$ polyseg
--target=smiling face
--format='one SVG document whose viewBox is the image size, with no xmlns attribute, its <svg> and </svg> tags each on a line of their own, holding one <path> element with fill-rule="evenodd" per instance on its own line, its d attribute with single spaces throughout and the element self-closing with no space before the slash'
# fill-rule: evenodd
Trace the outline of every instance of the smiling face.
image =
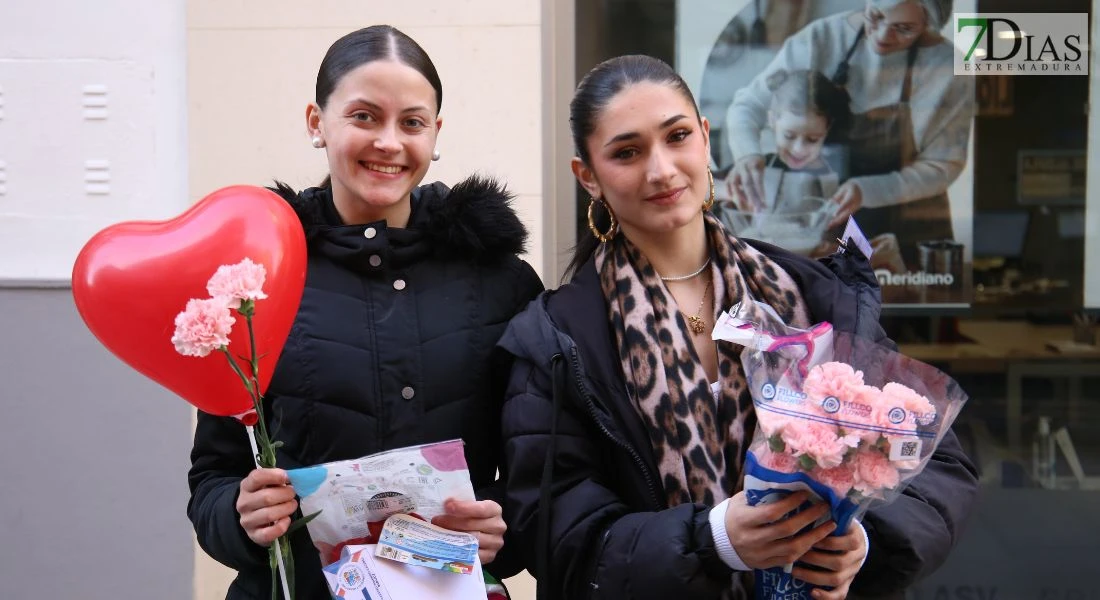
<svg viewBox="0 0 1100 600">
<path fill-rule="evenodd" d="M 770 113 L 771 128 L 774 132 L 777 152 L 780 159 L 792 169 L 800 169 L 808 167 L 819 159 L 828 131 L 828 124 L 823 116 L 814 112 L 799 114 L 793 111 L 780 109 L 777 113 Z"/>
<path fill-rule="evenodd" d="M 416 70 L 395 60 L 376 60 L 350 70 L 340 80 L 322 108 L 312 103 L 307 111 L 307 124 L 311 135 L 323 139 L 329 164 L 334 203 L 347 223 L 363 223 L 384 219 L 391 220 L 390 226 L 404 226 L 408 216 L 411 191 L 422 181 L 428 169 L 442 122 L 436 112 L 437 100 L 433 86 Z"/>
<path fill-rule="evenodd" d="M 908 49 L 920 38 L 927 28 L 927 16 L 921 4 L 914 0 L 874 0 L 867 3 L 864 13 L 864 25 L 870 48 L 877 54 L 884 55 Z"/>
<path fill-rule="evenodd" d="M 668 233 L 704 217 L 700 207 L 711 191 L 707 173 L 709 150 L 709 123 L 704 119 L 701 123 L 691 102 L 679 91 L 666 83 L 640 82 L 626 86 L 604 106 L 595 121 L 595 128 L 585 141 L 589 156 L 589 165 L 575 157 L 572 167 L 579 181 L 593 197 L 605 199 L 626 235 L 634 239 Z"/>
</svg>

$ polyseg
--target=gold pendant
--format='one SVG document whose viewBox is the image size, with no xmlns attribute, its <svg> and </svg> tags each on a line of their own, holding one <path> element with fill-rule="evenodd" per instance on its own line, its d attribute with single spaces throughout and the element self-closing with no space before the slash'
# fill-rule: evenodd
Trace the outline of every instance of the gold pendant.
<svg viewBox="0 0 1100 600">
<path fill-rule="evenodd" d="M 704 332 L 705 328 L 705 324 L 702 318 L 698 316 L 687 316 L 687 319 L 689 326 L 693 333 L 700 334 Z"/>
</svg>

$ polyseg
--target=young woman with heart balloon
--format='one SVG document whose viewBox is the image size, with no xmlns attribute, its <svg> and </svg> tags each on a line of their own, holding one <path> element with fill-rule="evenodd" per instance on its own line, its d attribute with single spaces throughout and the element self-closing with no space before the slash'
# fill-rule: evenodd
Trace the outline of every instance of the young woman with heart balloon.
<svg viewBox="0 0 1100 600">
<path fill-rule="evenodd" d="M 211 557 L 239 571 L 226 598 L 270 598 L 271 573 L 265 547 L 286 531 L 298 505 L 284 469 L 354 458 L 393 448 L 461 437 L 478 501 L 450 502 L 436 524 L 477 535 L 485 569 L 500 578 L 520 571 L 518 561 L 502 550 L 506 528 L 501 516 L 502 491 L 497 481 L 500 407 L 508 367 L 493 349 L 507 322 L 544 288 L 532 268 L 517 256 L 524 250 L 527 232 L 510 206 L 511 194 L 494 180 L 472 177 L 449 188 L 441 183 L 420 185 L 432 160 L 440 159 L 434 147 L 441 127 L 442 84 L 431 59 L 413 39 L 389 26 L 371 26 L 343 36 L 329 48 L 317 75 L 315 101 L 306 109 L 306 124 L 314 147 L 326 153 L 330 174 L 321 185 L 298 192 L 279 182 L 274 188 L 295 211 L 304 229 L 308 253 L 306 282 L 300 307 L 266 393 L 264 413 L 274 437 L 284 444 L 278 452 L 279 469 L 255 469 L 247 439 L 238 420 L 199 412 L 189 480 L 191 495 L 188 510 L 200 544 Z M 303 529 L 291 537 L 296 566 L 296 599 L 330 598 L 317 553 Z"/>
</svg>

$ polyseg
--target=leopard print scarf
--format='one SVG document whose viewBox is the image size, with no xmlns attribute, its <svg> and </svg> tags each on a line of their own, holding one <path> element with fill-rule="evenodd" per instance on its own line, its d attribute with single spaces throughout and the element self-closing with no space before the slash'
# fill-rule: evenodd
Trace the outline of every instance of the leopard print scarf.
<svg viewBox="0 0 1100 600">
<path fill-rule="evenodd" d="M 598 248 L 595 259 L 620 355 L 626 386 L 650 435 L 669 507 L 690 501 L 714 506 L 741 488 L 743 462 L 757 422 L 740 358 L 741 345 L 718 343 L 718 371 L 722 386 L 717 404 L 684 319 L 673 298 L 646 257 L 622 235 Z M 790 326 L 809 326 L 808 312 L 794 280 L 765 255 L 729 235 L 717 219 L 707 213 L 705 226 L 712 255 L 710 270 L 716 302 L 710 321 L 748 296 L 768 303 Z M 749 305 L 740 314 L 763 319 Z"/>
</svg>

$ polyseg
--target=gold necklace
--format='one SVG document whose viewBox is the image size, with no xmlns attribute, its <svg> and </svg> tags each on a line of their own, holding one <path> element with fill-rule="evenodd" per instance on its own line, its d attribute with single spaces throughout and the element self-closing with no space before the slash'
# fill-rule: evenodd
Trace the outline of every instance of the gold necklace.
<svg viewBox="0 0 1100 600">
<path fill-rule="evenodd" d="M 699 305 L 694 316 L 690 316 L 680 311 L 682 315 L 686 317 L 689 327 L 694 334 L 702 334 L 705 329 L 705 322 L 702 317 L 702 310 L 712 283 L 713 278 L 709 278 Z"/>
</svg>

